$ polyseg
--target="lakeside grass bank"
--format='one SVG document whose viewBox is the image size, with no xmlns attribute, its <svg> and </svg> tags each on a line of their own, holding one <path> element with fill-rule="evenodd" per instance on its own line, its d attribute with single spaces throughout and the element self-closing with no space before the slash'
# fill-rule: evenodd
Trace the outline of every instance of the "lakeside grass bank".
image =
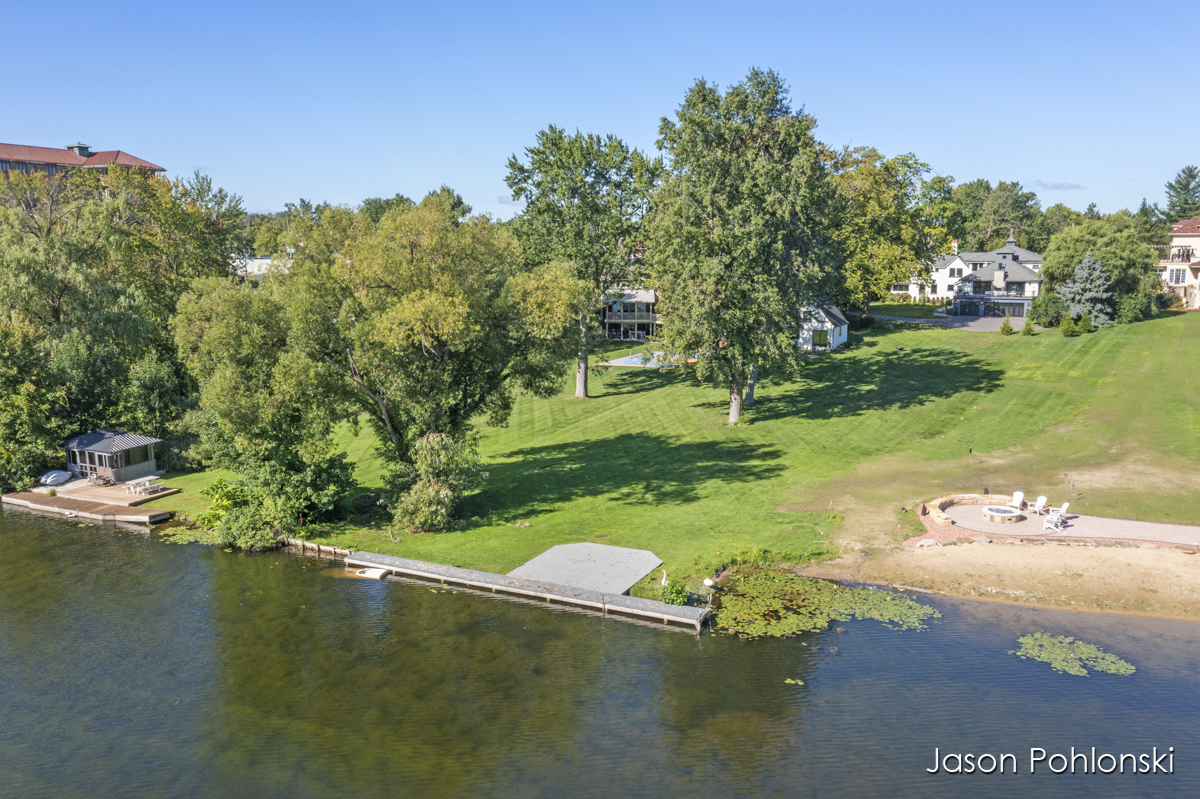
<svg viewBox="0 0 1200 799">
<path fill-rule="evenodd" d="M 591 380 L 592 398 L 582 402 L 566 394 L 547 400 L 519 397 L 507 429 L 481 428 L 481 451 L 491 478 L 468 500 L 466 527 L 448 533 L 387 538 L 382 514 L 306 528 L 302 536 L 321 543 L 503 573 L 556 544 L 587 541 L 650 549 L 662 558 L 670 576 L 696 581 L 737 554 L 766 551 L 801 560 L 830 546 L 873 552 L 895 546 L 919 528 L 912 503 L 951 491 L 1025 491 L 1027 496 L 1045 495 L 1090 514 L 1181 523 L 1200 519 L 1200 493 L 1195 490 L 1200 447 L 1199 315 L 1175 313 L 1156 320 L 1067 339 L 1052 331 L 1013 337 L 884 322 L 851 337 L 850 348 L 809 361 L 798 379 L 777 380 L 766 374 L 743 426 L 725 428 L 727 389 L 699 383 L 688 371 L 616 367 Z M 383 473 L 366 429 L 356 437 L 344 430 L 338 439 L 357 463 L 362 492 L 378 491 Z M 217 475 L 210 472 L 170 480 L 185 492 L 150 503 L 194 515 L 204 506 L 197 492 Z M 594 354 L 597 362 L 628 354 L 630 346 L 614 344 Z M 653 597 L 658 573 L 637 591 Z"/>
</svg>

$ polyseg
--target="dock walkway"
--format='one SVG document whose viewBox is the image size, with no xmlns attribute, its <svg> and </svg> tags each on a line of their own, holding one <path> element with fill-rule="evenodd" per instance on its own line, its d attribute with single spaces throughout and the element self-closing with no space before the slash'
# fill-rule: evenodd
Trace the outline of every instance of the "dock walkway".
<svg viewBox="0 0 1200 799">
<path fill-rule="evenodd" d="M 0 499 L 1 503 L 47 512 L 87 519 L 102 521 L 119 521 L 143 524 L 152 524 L 170 519 L 171 511 L 124 506 L 80 499 L 74 499 L 60 495 L 54 496 L 37 492 L 26 491 L 3 495 Z"/>
<path fill-rule="evenodd" d="M 346 557 L 345 565 L 363 568 L 379 568 L 398 575 L 436 581 L 589 608 L 602 612 L 635 616 L 671 623 L 689 625 L 699 631 L 710 612 L 706 608 L 671 605 L 653 600 L 608 593 L 544 581 L 491 573 L 367 552 L 355 552 Z"/>
</svg>

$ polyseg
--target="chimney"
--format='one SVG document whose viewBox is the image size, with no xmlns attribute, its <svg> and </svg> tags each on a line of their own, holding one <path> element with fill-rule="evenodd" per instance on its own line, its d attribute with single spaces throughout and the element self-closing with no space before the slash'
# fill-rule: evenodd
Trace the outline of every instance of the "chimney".
<svg viewBox="0 0 1200 799">
<path fill-rule="evenodd" d="M 66 149 L 73 151 L 75 154 L 85 158 L 91 156 L 89 145 L 78 143 L 66 146 Z"/>
<path fill-rule="evenodd" d="M 1006 284 L 1006 272 L 1004 266 L 997 266 L 993 276 L 993 287 L 995 290 L 1004 291 Z"/>
<path fill-rule="evenodd" d="M 952 254 L 957 255 L 959 250 L 958 247 L 958 240 L 954 239 L 951 243 L 952 249 Z"/>
</svg>

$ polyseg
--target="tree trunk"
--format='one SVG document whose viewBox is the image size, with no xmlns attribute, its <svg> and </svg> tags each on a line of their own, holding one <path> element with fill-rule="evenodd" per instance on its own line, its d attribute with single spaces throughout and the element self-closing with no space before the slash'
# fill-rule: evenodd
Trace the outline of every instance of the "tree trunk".
<svg viewBox="0 0 1200 799">
<path fill-rule="evenodd" d="M 740 379 L 734 378 L 730 382 L 730 408 L 728 425 L 733 426 L 739 423 L 742 403 L 742 390 L 743 386 Z"/>
<path fill-rule="evenodd" d="M 869 313 L 870 300 L 868 299 L 863 301 L 861 308 L 861 318 L 866 319 Z"/>
<path fill-rule="evenodd" d="M 744 406 L 749 407 L 755 405 L 755 390 L 758 373 L 757 364 L 752 364 L 747 381 Z"/>
<path fill-rule="evenodd" d="M 588 354 L 588 335 L 589 331 L 587 319 L 585 313 L 581 312 L 579 317 L 580 335 L 576 379 L 576 386 L 575 397 L 581 399 L 588 399 L 588 369 L 589 365 Z"/>
</svg>

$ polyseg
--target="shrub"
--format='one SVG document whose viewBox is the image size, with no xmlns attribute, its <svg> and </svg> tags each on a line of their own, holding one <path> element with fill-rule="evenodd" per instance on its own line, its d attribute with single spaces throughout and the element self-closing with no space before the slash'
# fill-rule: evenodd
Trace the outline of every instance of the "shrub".
<svg viewBox="0 0 1200 799">
<path fill-rule="evenodd" d="M 1055 294 L 1041 294 L 1033 300 L 1029 315 L 1035 324 L 1045 327 L 1055 327 L 1059 325 L 1067 311 L 1067 305 Z"/>
<path fill-rule="evenodd" d="M 1035 334 L 1034 325 L 1031 316 L 1027 314 L 1025 318 L 1024 324 L 1020 331 L 1022 336 L 1031 336 Z"/>
<path fill-rule="evenodd" d="M 999 331 L 1003 336 L 1009 336 L 1013 334 L 1014 330 L 1011 324 L 1009 314 L 1006 313 Z"/>
<path fill-rule="evenodd" d="M 1156 295 L 1156 303 L 1160 309 L 1172 309 L 1180 306 L 1182 302 L 1182 298 L 1178 295 L 1172 292 L 1164 292 Z"/>
<path fill-rule="evenodd" d="M 54 488 L 50 488 L 48 492 L 48 496 L 57 496 L 57 490 Z"/>
<path fill-rule="evenodd" d="M 1073 337 L 1079 334 L 1074 323 L 1069 315 L 1064 315 L 1060 327 L 1060 331 L 1064 337 Z"/>
<path fill-rule="evenodd" d="M 455 511 L 464 493 L 482 482 L 487 476 L 480 468 L 481 464 L 473 439 L 455 439 L 447 434 L 431 433 L 419 438 L 413 448 L 413 464 L 403 466 L 396 483 L 409 485 L 393 508 L 395 527 L 412 532 L 441 532 L 449 528 Z"/>
<path fill-rule="evenodd" d="M 661 589 L 661 599 L 664 603 L 674 605 L 685 605 L 688 601 L 688 592 L 685 585 L 682 581 L 671 579 Z"/>
<path fill-rule="evenodd" d="M 1090 314 L 1085 312 L 1081 317 L 1080 322 L 1077 328 L 1079 333 L 1089 333 L 1094 332 L 1094 327 L 1091 320 Z"/>
</svg>

